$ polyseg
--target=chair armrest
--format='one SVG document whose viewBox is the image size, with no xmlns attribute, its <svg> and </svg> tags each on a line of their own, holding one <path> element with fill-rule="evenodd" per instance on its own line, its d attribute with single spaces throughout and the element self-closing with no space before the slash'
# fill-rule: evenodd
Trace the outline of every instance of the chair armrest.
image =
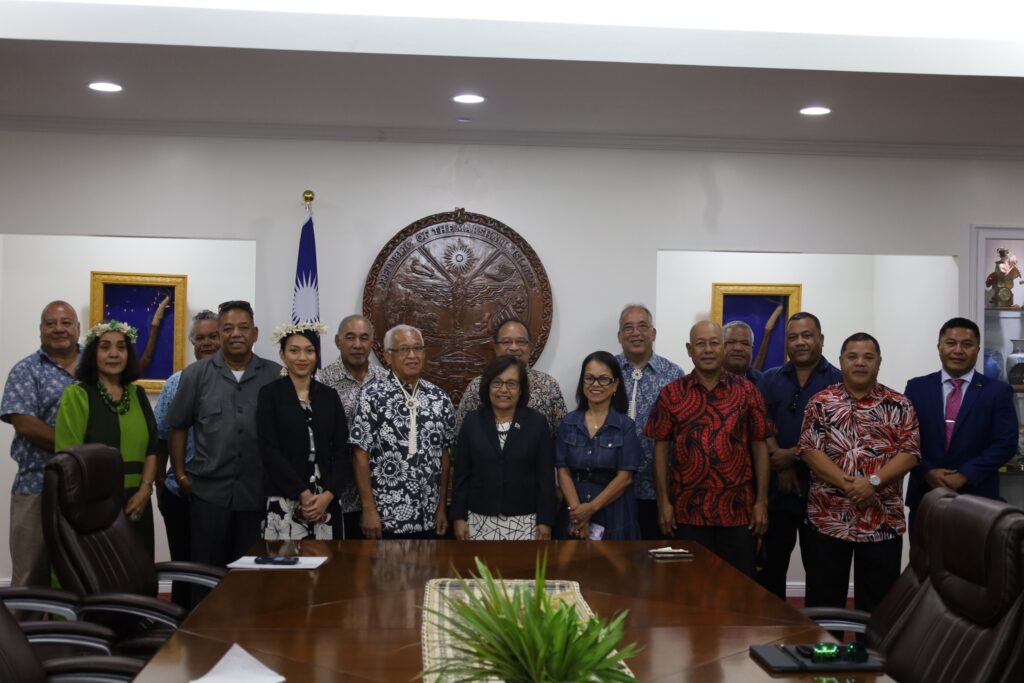
<svg viewBox="0 0 1024 683">
<path fill-rule="evenodd" d="M 82 599 L 79 613 L 83 619 L 90 613 L 120 613 L 144 618 L 167 625 L 173 629 L 177 628 L 187 615 L 187 611 L 175 604 L 147 596 L 127 593 L 110 593 L 93 596 L 88 596 Z"/>
<path fill-rule="evenodd" d="M 130 681 L 134 679 L 145 665 L 145 660 L 116 656 L 84 656 L 76 657 L 51 659 L 43 662 L 43 667 L 49 678 L 59 680 L 63 677 L 69 680 L 91 680 L 117 681 Z"/>
<path fill-rule="evenodd" d="M 112 644 L 117 635 L 110 629 L 101 625 L 79 621 L 69 622 L 47 621 L 29 621 L 19 623 L 22 631 L 31 644 L 47 644 L 70 645 L 85 649 L 97 651 L 101 654 L 109 656 L 112 652 Z"/>
<path fill-rule="evenodd" d="M 227 569 L 220 567 L 198 563 L 175 561 L 155 563 L 158 580 L 179 581 L 196 584 L 209 588 L 214 588 L 228 573 Z"/>
<path fill-rule="evenodd" d="M 810 607 L 801 609 L 803 614 L 823 628 L 832 631 L 841 631 L 857 633 L 865 633 L 870 614 L 861 610 L 825 607 Z"/>
<path fill-rule="evenodd" d="M 43 587 L 19 586 L 0 588 L 0 600 L 9 610 L 19 610 L 57 615 L 69 621 L 76 621 L 80 604 L 80 598 L 75 594 L 67 591 Z"/>
</svg>

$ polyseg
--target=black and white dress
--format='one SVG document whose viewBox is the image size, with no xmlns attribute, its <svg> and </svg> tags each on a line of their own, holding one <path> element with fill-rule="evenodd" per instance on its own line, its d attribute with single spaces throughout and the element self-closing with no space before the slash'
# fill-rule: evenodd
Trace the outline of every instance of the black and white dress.
<svg viewBox="0 0 1024 683">
<path fill-rule="evenodd" d="M 267 514 L 264 525 L 264 539 L 269 540 L 298 540 L 309 539 L 328 540 L 333 538 L 332 514 L 329 507 L 323 520 L 316 522 L 308 522 L 303 517 L 300 501 L 278 496 L 267 496 Z M 317 453 L 312 424 L 312 406 L 308 401 L 300 399 L 300 405 L 307 414 L 307 426 L 309 438 L 309 463 L 311 470 L 309 477 L 309 490 L 315 495 L 321 494 L 324 490 L 321 473 L 316 457 Z"/>
</svg>

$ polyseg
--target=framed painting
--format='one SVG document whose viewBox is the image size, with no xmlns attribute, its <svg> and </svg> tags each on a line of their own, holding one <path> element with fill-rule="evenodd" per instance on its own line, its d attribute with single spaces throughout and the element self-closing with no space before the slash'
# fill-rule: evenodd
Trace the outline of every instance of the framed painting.
<svg viewBox="0 0 1024 683">
<path fill-rule="evenodd" d="M 91 273 L 90 300 L 90 327 L 104 320 L 115 319 L 129 324 L 138 329 L 136 351 L 140 361 L 141 378 L 138 382 L 147 392 L 157 392 L 161 390 L 166 379 L 185 365 L 187 312 L 186 303 L 187 275 L 177 275 L 103 272 L 95 272 Z"/>
<path fill-rule="evenodd" d="M 753 368 L 760 370 L 781 365 L 786 361 L 785 346 L 785 327 L 789 316 L 801 310 L 801 296 L 802 286 L 797 284 L 712 283 L 712 319 L 721 324 L 739 320 L 748 323 L 754 332 L 753 351 L 754 355 Z"/>
</svg>

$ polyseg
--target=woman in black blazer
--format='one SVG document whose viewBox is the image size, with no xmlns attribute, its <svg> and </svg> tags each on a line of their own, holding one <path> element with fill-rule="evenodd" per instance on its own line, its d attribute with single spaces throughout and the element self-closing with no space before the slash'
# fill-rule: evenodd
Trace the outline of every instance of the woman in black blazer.
<svg viewBox="0 0 1024 683">
<path fill-rule="evenodd" d="M 264 538 L 270 540 L 330 539 L 343 530 L 336 499 L 346 481 L 352 477 L 347 423 L 340 399 L 336 391 L 312 379 L 317 363 L 316 338 L 323 328 L 321 323 L 302 323 L 283 326 L 274 332 L 274 341 L 280 343 L 280 356 L 288 375 L 263 387 L 259 394 L 257 406 L 258 445 L 263 464 L 268 513 L 264 525 Z"/>
<path fill-rule="evenodd" d="M 555 489 L 553 444 L 546 418 L 540 413 L 527 407 L 529 396 L 528 371 L 524 362 L 516 357 L 504 356 L 496 359 L 483 373 L 480 385 L 481 409 L 468 413 L 463 421 L 456 446 L 455 481 L 450 517 L 453 521 L 455 537 L 460 540 L 550 540 L 555 513 Z"/>
</svg>

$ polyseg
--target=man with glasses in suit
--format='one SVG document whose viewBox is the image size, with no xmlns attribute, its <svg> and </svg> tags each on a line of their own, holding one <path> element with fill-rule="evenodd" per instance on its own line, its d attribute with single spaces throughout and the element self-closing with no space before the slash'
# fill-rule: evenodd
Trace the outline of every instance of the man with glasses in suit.
<svg viewBox="0 0 1024 683">
<path fill-rule="evenodd" d="M 785 343 L 788 360 L 784 365 L 767 370 L 757 385 L 764 397 L 768 412 L 776 427 L 775 436 L 767 439 L 772 472 L 769 487 L 768 510 L 768 530 L 763 540 L 763 557 L 757 579 L 761 585 L 781 598 L 786 598 L 786 581 L 791 555 L 799 536 L 803 564 L 808 575 L 812 554 L 809 549 L 810 531 L 807 521 L 807 495 L 810 475 L 807 466 L 796 457 L 796 446 L 800 436 L 805 409 L 811 397 L 823 389 L 842 381 L 842 373 L 822 356 L 824 340 L 819 319 L 813 313 L 799 312 L 792 315 L 787 323 Z"/>
</svg>

